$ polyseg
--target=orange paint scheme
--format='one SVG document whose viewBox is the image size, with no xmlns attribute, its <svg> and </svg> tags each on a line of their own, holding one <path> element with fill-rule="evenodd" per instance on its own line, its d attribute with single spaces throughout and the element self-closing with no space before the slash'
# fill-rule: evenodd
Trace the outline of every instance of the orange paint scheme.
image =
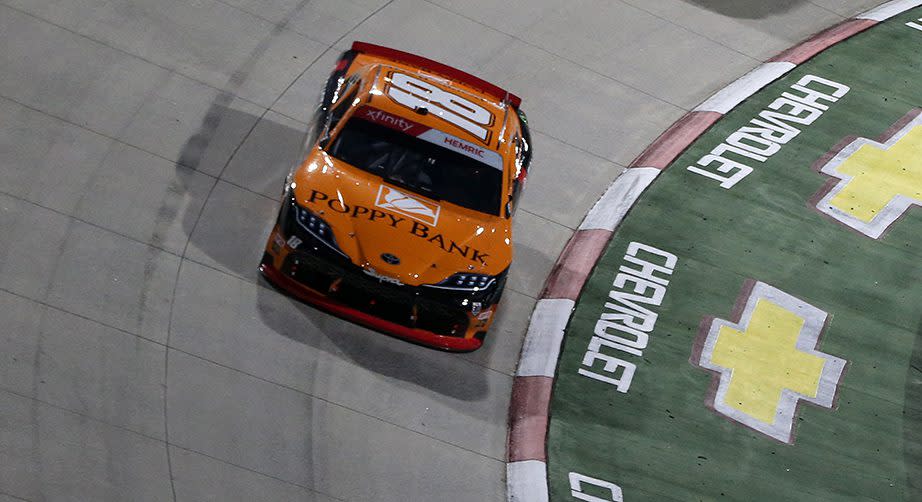
<svg viewBox="0 0 922 502">
<path fill-rule="evenodd" d="M 508 267 L 512 256 L 510 219 L 488 215 L 449 203 L 429 200 L 406 189 L 386 183 L 379 177 L 344 164 L 317 148 L 312 152 L 307 163 L 295 172 L 293 178 L 295 197 L 300 204 L 321 216 L 332 228 L 340 247 L 355 265 L 363 268 L 372 267 L 379 273 L 411 285 L 436 284 L 457 271 L 496 275 Z M 419 200 L 438 209 L 438 219 L 386 207 L 389 192 Z M 390 265 L 381 260 L 382 253 L 389 253 L 401 257 L 400 265 Z"/>
<path fill-rule="evenodd" d="M 519 99 L 479 79 L 415 56 L 358 43 L 354 47 L 382 49 L 355 54 L 346 71 L 340 73 L 339 83 L 327 109 L 342 113 L 329 130 L 318 124 L 319 139 L 308 146 L 305 160 L 288 177 L 286 190 L 296 203 L 319 217 L 330 227 L 340 254 L 372 281 L 411 287 L 437 284 L 458 273 L 497 276 L 505 273 L 512 260 L 512 220 L 509 208 L 513 208 L 527 172 L 528 133 L 517 107 Z M 385 181 L 382 177 L 339 160 L 325 150 L 351 120 L 373 120 L 379 124 L 401 132 L 429 134 L 429 141 L 502 171 L 500 203 L 488 213 L 466 208 L 445 200 L 437 200 Z M 492 320 L 496 305 L 483 305 L 483 311 L 467 311 L 468 326 L 460 333 L 423 333 L 414 326 L 416 306 L 410 322 L 384 325 L 325 296 L 330 292 L 309 290 L 304 298 L 313 303 L 329 303 L 328 310 L 389 333 L 441 348 L 468 350 L 478 347 Z M 293 248 L 277 224 L 267 244 L 263 270 L 274 283 L 290 291 L 295 284 L 280 284 L 279 274 Z M 462 83 L 452 71 L 470 78 Z M 426 69 L 413 65 L 419 60 L 428 64 Z M 386 261 L 390 256 L 399 257 L 398 263 Z"/>
</svg>

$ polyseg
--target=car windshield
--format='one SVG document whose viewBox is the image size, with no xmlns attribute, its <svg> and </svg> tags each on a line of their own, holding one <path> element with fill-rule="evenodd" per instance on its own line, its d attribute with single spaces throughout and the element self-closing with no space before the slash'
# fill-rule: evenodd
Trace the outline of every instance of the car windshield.
<svg viewBox="0 0 922 502">
<path fill-rule="evenodd" d="M 345 124 L 342 130 L 327 151 L 330 155 L 351 165 L 382 177 L 386 181 L 405 187 L 429 198 L 446 201 L 471 209 L 493 215 L 499 215 L 502 181 L 502 171 L 462 154 L 423 140 L 359 118 L 354 118 Z"/>
</svg>

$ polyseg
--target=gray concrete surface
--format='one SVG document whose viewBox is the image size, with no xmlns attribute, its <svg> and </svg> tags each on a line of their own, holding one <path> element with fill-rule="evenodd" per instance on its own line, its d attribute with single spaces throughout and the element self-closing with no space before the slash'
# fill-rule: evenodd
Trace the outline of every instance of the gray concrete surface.
<svg viewBox="0 0 922 502">
<path fill-rule="evenodd" d="M 666 127 L 722 85 L 813 32 L 876 4 L 876 0 L 787 0 L 779 2 L 708 0 L 345 0 L 0 0 L 0 500 L 139 500 L 482 501 L 503 499 L 506 417 L 511 380 L 528 316 L 549 269 L 584 213 L 626 164 Z M 278 294 L 256 278 L 255 266 L 275 211 L 281 179 L 296 159 L 306 122 L 332 61 L 356 38 L 420 53 L 478 74 L 522 95 L 533 126 L 536 156 L 525 200 L 515 223 L 516 259 L 500 316 L 485 346 L 474 354 L 452 355 L 415 346 L 346 323 Z"/>
</svg>

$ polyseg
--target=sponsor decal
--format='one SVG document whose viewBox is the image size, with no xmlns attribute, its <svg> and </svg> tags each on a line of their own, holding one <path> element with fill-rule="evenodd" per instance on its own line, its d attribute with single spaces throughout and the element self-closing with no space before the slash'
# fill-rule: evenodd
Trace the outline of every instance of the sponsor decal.
<svg viewBox="0 0 922 502">
<path fill-rule="evenodd" d="M 342 214 L 347 214 L 352 218 L 362 218 L 405 231 L 413 237 L 426 241 L 447 253 L 457 254 L 475 263 L 486 265 L 486 260 L 490 255 L 468 245 L 461 245 L 439 233 L 432 227 L 420 221 L 411 221 L 405 217 L 395 215 L 377 208 L 371 208 L 360 205 L 351 205 L 316 189 L 312 189 L 311 194 L 306 202 Z"/>
<path fill-rule="evenodd" d="M 722 188 L 729 189 L 755 170 L 747 164 L 753 161 L 764 163 L 801 132 L 797 125 L 811 125 L 829 108 L 828 104 L 835 103 L 850 91 L 850 87 L 818 76 L 806 75 L 774 101 L 746 126 L 740 128 L 709 153 L 697 161 L 696 165 L 686 167 L 688 171 L 719 182 Z"/>
<path fill-rule="evenodd" d="M 878 142 L 864 138 L 848 140 L 843 148 L 826 155 L 819 166 L 819 171 L 834 178 L 818 193 L 817 209 L 843 224 L 856 230 L 869 237 L 877 239 L 913 205 L 922 205 L 922 110 L 915 110 L 901 120 Z"/>
<path fill-rule="evenodd" d="M 610 302 L 605 303 L 605 308 L 595 326 L 594 335 L 591 339 L 578 374 L 614 386 L 618 392 L 628 393 L 637 368 L 635 363 L 620 357 L 633 356 L 642 358 L 659 315 L 643 305 L 661 306 L 669 281 L 664 277 L 672 274 L 677 262 L 677 257 L 670 253 L 639 242 L 631 242 L 628 247 L 624 260 L 637 266 L 637 269 L 622 264 L 613 282 L 614 289 L 609 292 Z"/>
<path fill-rule="evenodd" d="M 417 136 L 431 129 L 418 123 L 373 107 L 363 106 L 356 114 L 357 117 L 413 136 Z"/>
<path fill-rule="evenodd" d="M 287 241 L 287 245 L 292 249 L 297 249 L 303 242 L 301 239 L 296 236 L 292 235 Z"/>
<path fill-rule="evenodd" d="M 405 285 L 399 279 L 387 276 L 379 273 L 374 269 L 370 267 L 367 267 L 362 270 L 365 274 L 377 279 L 382 282 L 384 282 L 400 286 Z"/>
<path fill-rule="evenodd" d="M 408 193 L 383 185 L 381 185 L 377 195 L 375 205 L 380 208 L 389 210 L 416 220 L 428 225 L 437 226 L 440 209 L 439 205 L 414 196 Z"/>
<path fill-rule="evenodd" d="M 493 125 L 495 118 L 491 112 L 480 105 L 451 92 L 447 91 L 432 83 L 398 72 L 392 72 L 388 75 L 389 81 L 384 92 L 395 102 L 412 110 L 425 109 L 435 116 L 469 133 L 486 144 L 490 144 L 491 132 L 489 127 Z"/>
<path fill-rule="evenodd" d="M 795 415 L 800 400 L 833 409 L 837 390 L 847 361 L 822 352 L 816 349 L 829 314 L 765 283 L 757 282 L 746 287 L 737 306 L 743 305 L 737 322 L 706 318 L 703 323 L 691 362 L 716 374 L 706 404 L 721 415 L 783 443 L 793 444 Z"/>
</svg>

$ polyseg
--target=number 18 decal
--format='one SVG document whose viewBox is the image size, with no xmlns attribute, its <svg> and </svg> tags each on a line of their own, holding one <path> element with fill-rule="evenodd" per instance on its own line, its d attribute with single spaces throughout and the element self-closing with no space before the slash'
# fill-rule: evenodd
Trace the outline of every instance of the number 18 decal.
<svg viewBox="0 0 922 502">
<path fill-rule="evenodd" d="M 398 103 L 411 109 L 425 108 L 434 113 L 439 117 L 467 131 L 485 143 L 489 143 L 490 137 L 489 126 L 493 124 L 494 118 L 493 114 L 484 108 L 470 101 L 442 89 L 432 84 L 395 71 L 391 76 L 391 81 L 387 89 L 388 96 Z"/>
</svg>

